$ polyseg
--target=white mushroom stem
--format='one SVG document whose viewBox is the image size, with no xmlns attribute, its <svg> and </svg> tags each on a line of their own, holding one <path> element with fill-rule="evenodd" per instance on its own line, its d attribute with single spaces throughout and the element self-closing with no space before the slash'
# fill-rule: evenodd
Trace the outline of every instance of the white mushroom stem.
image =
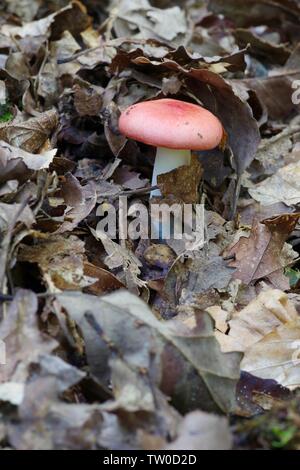
<svg viewBox="0 0 300 470">
<path fill-rule="evenodd" d="M 157 177 L 162 174 L 170 172 L 172 170 L 184 165 L 189 165 L 191 161 L 191 150 L 180 150 L 158 147 L 157 150 L 154 166 L 152 180 L 152 186 L 157 186 Z M 151 191 L 151 197 L 156 196 L 161 196 L 161 193 L 159 189 Z"/>
</svg>

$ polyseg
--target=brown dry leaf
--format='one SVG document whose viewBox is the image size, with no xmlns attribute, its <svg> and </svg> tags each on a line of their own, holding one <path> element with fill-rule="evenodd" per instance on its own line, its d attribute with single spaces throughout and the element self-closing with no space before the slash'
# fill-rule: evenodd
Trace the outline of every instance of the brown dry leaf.
<svg viewBox="0 0 300 470">
<path fill-rule="evenodd" d="M 138 414 L 117 410 L 112 413 L 106 412 L 101 404 L 73 403 L 67 403 L 59 399 L 60 383 L 61 379 L 57 373 L 43 367 L 44 370 L 25 386 L 24 399 L 18 411 L 19 420 L 15 420 L 7 427 L 5 436 L 15 449 L 54 450 L 100 450 L 104 449 L 119 450 L 145 449 L 144 444 L 146 435 L 151 440 L 162 445 L 168 440 L 176 437 L 177 429 L 182 420 L 179 414 L 167 404 L 163 397 L 158 396 L 156 413 Z M 80 380 L 81 376 L 69 367 L 65 372 L 69 376 L 64 381 L 64 387 Z"/>
<path fill-rule="evenodd" d="M 80 50 L 80 46 L 71 33 L 67 30 L 64 30 L 59 40 L 51 41 L 50 46 L 50 53 L 52 58 L 57 62 L 57 66 L 60 76 L 66 73 L 76 72 L 80 67 L 78 64 L 74 64 L 73 62 L 61 63 L 65 59 L 70 57 Z"/>
<path fill-rule="evenodd" d="M 19 148 L 13 146 L 3 141 L 0 141 L 0 184 L 10 180 L 23 180 L 28 178 L 33 171 L 49 168 L 49 166 L 52 162 L 57 151 L 57 149 L 49 150 L 39 154 L 35 154 L 27 152 Z"/>
<path fill-rule="evenodd" d="M 263 18 L 263 24 L 268 24 L 273 25 L 274 21 L 282 24 L 283 25 L 289 26 L 289 19 L 296 23 L 299 17 L 300 9 L 298 2 L 294 0 L 274 0 L 270 2 L 267 0 L 248 0 L 246 4 L 243 0 L 228 0 L 225 2 L 221 0 L 209 0 L 209 9 L 215 13 L 222 14 L 235 21 L 237 25 L 242 26 L 261 24 Z"/>
<path fill-rule="evenodd" d="M 285 166 L 287 161 L 291 156 L 291 152 L 293 149 L 293 136 L 299 132 L 300 127 L 292 124 L 288 126 L 281 132 L 270 138 L 262 140 L 254 161 L 255 166 L 258 162 L 259 167 L 255 170 L 251 168 L 251 174 L 254 177 L 269 176 L 273 175 L 276 171 Z M 250 189 L 255 191 L 255 185 Z"/>
<path fill-rule="evenodd" d="M 289 300 L 287 295 L 279 290 L 269 289 L 259 294 L 257 298 L 250 302 L 244 309 L 239 312 L 234 312 L 228 324 L 230 328 L 228 335 L 219 335 L 218 338 L 222 338 L 222 347 L 225 351 L 231 349 L 231 344 L 235 346 L 236 350 L 246 351 L 251 346 L 260 340 L 279 326 L 287 323 L 296 321 L 298 317 L 297 311 L 294 306 Z M 228 314 L 219 307 L 213 307 L 206 310 L 215 318 L 219 318 L 224 314 L 228 319 Z"/>
<path fill-rule="evenodd" d="M 16 79 L 19 80 L 29 79 L 31 74 L 31 72 L 30 68 L 26 62 L 24 55 L 20 52 L 11 53 L 13 52 L 11 52 L 8 57 L 5 64 L 7 72 Z"/>
<path fill-rule="evenodd" d="M 104 262 L 110 269 L 114 269 L 122 266 L 126 277 L 126 286 L 131 290 L 137 290 L 137 286 L 141 287 L 145 287 L 146 283 L 140 279 L 142 263 L 139 260 L 134 254 L 134 253 L 127 249 L 126 246 L 122 246 L 117 243 L 110 238 L 106 233 L 90 228 L 91 232 L 96 239 L 102 242 L 104 248 L 108 256 L 105 258 Z"/>
<path fill-rule="evenodd" d="M 99 405 L 92 405 L 76 403 L 76 404 L 65 403 L 57 398 L 59 390 L 56 378 L 50 375 L 43 377 L 35 377 L 35 380 L 27 384 L 24 391 L 24 399 L 19 409 L 20 422 L 11 423 L 8 429 L 9 440 L 16 449 L 23 450 L 31 449 L 35 450 L 74 449 L 99 449 L 101 432 L 104 421 Z"/>
<path fill-rule="evenodd" d="M 10 11 L 9 12 L 17 15 L 25 21 L 32 21 L 38 11 L 40 4 L 39 0 L 8 0 L 6 1 L 7 7 L 7 11 Z"/>
<path fill-rule="evenodd" d="M 220 290 L 226 288 L 229 284 L 235 273 L 234 269 L 230 268 L 220 255 L 213 253 L 206 253 L 202 251 L 193 259 L 188 259 L 183 262 L 178 260 L 171 268 L 165 279 L 165 286 L 164 291 L 169 301 L 173 304 L 196 304 L 200 296 L 211 289 Z"/>
<path fill-rule="evenodd" d="M 54 110 L 48 111 L 41 114 L 37 117 L 30 118 L 25 121 L 20 121 L 16 119 L 0 126 L 0 139 L 5 141 L 12 146 L 20 148 L 28 152 L 35 153 L 39 151 L 53 131 L 57 128 L 58 122 L 58 113 Z"/>
<path fill-rule="evenodd" d="M 171 450 L 175 451 L 182 450 L 229 450 L 232 446 L 232 438 L 230 429 L 226 418 L 211 414 L 199 411 L 195 411 L 186 415 L 181 423 L 179 435 L 174 442 L 165 447 L 166 450 Z"/>
<path fill-rule="evenodd" d="M 265 379 L 271 379 L 292 390 L 300 385 L 300 363 L 299 359 L 300 341 L 300 318 L 294 306 L 286 294 L 281 291 L 270 289 L 261 293 L 240 312 L 235 312 L 228 324 L 230 329 L 227 335 L 219 331 L 216 332 L 216 336 L 221 345 L 222 351 L 244 351 L 244 357 L 241 363 L 241 368 L 255 376 Z"/>
<path fill-rule="evenodd" d="M 0 205 L 0 231 L 3 232 L 12 228 L 15 223 L 22 222 L 28 229 L 34 224 L 35 220 L 34 215 L 32 211 L 29 206 L 21 203 L 6 204 L 1 202 Z"/>
<path fill-rule="evenodd" d="M 297 389 L 300 385 L 300 362 L 299 358 L 300 352 L 300 323 L 299 318 L 296 321 L 287 323 L 268 334 L 246 352 L 242 364 L 242 368 L 253 375 L 267 379 L 275 380 L 280 384 L 292 390 Z"/>
<path fill-rule="evenodd" d="M 79 223 L 87 217 L 94 208 L 97 200 L 96 187 L 94 183 L 90 182 L 83 186 L 82 186 L 77 178 L 70 173 L 68 173 L 65 178 L 61 191 L 64 202 L 67 206 L 64 218 L 65 220 L 56 232 L 61 233 L 71 231 L 78 226 Z"/>
<path fill-rule="evenodd" d="M 5 290 L 5 276 L 7 265 L 9 261 L 10 247 L 13 236 L 13 232 L 17 224 L 21 223 L 29 229 L 35 221 L 34 215 L 28 205 L 24 203 L 16 203 L 12 204 L 0 203 L 0 233 L 1 237 L 0 246 L 0 291 Z M 26 231 L 22 233 L 24 237 L 27 233 Z"/>
<path fill-rule="evenodd" d="M 33 263 L 37 263 L 41 271 L 43 279 L 49 291 L 62 290 L 79 290 L 95 282 L 94 276 L 86 274 L 84 264 L 84 256 L 85 252 L 84 243 L 77 237 L 72 235 L 67 238 L 61 235 L 37 238 L 35 245 L 27 245 L 21 244 L 19 248 L 18 257 L 19 261 Z"/>
<path fill-rule="evenodd" d="M 300 186 L 299 182 L 300 168 L 300 162 L 294 162 L 296 163 L 291 163 L 280 169 L 272 176 L 259 183 L 249 190 L 249 194 L 257 201 L 258 201 L 263 205 L 269 205 L 281 202 L 288 206 L 297 205 L 300 201 Z"/>
<path fill-rule="evenodd" d="M 229 266 L 237 269 L 233 275 L 234 279 L 240 279 L 243 283 L 248 284 L 256 280 L 266 278 L 273 282 L 275 287 L 285 284 L 288 289 L 287 277 L 284 281 L 283 270 L 286 260 L 283 254 L 283 250 L 285 242 L 290 234 L 294 229 L 299 218 L 299 213 L 295 214 L 283 214 L 271 219 L 267 219 L 260 224 L 257 219 L 254 222 L 249 237 L 242 236 L 237 243 L 226 250 L 226 256 L 234 256 L 235 259 L 229 263 Z M 292 256 L 289 262 L 294 261 Z"/>
<path fill-rule="evenodd" d="M 125 136 L 121 134 L 118 129 L 118 121 L 120 114 L 119 110 L 114 102 L 110 102 L 106 107 L 106 112 L 108 116 L 105 120 L 104 124 L 104 128 L 105 136 L 109 145 L 111 150 L 116 158 L 119 154 L 123 149 L 127 140 Z"/>
<path fill-rule="evenodd" d="M 237 386 L 237 400 L 240 406 L 239 415 L 245 417 L 252 417 L 256 415 L 261 414 L 264 410 L 268 410 L 279 404 L 285 407 L 287 406 L 287 402 L 292 398 L 292 393 L 288 388 L 284 387 L 271 379 L 265 379 L 255 376 L 242 370 L 240 380 Z"/>
<path fill-rule="evenodd" d="M 94 265 L 88 262 L 84 262 L 84 274 L 90 278 L 97 279 L 96 282 L 90 285 L 83 290 L 90 294 L 98 295 L 98 296 L 112 292 L 121 288 L 125 288 L 124 284 L 115 276 L 110 272 L 104 269 Z"/>
<path fill-rule="evenodd" d="M 155 405 L 155 390 L 158 385 L 167 395 L 171 396 L 179 409 L 188 410 L 199 408 L 228 410 L 234 408 L 236 380 L 239 376 L 239 355 L 221 355 L 214 337 L 210 320 L 204 313 L 198 329 L 192 331 L 184 327 L 182 323 L 164 322 L 157 320 L 147 305 L 135 295 L 125 291 L 119 291 L 99 298 L 84 294 L 60 295 L 57 301 L 77 323 L 83 333 L 88 360 L 92 373 L 101 384 L 108 386 L 110 374 L 117 374 L 118 382 L 118 397 L 124 396 L 123 390 L 135 381 L 139 390 L 147 391 L 147 404 L 143 399 L 141 403 L 149 409 Z M 127 398 L 132 406 L 130 393 Z M 121 372 L 123 377 L 118 377 Z"/>
<path fill-rule="evenodd" d="M 162 195 L 166 197 L 171 195 L 186 203 L 197 203 L 199 196 L 199 186 L 203 173 L 201 165 L 196 157 L 193 157 L 190 166 L 186 165 L 175 169 L 165 174 L 158 175 L 158 185 L 161 191 Z"/>
<path fill-rule="evenodd" d="M 92 87 L 85 88 L 78 85 L 74 85 L 74 104 L 77 111 L 80 116 L 94 116 L 99 114 L 101 110 L 102 106 L 102 98 L 100 94 Z"/>
<path fill-rule="evenodd" d="M 122 167 L 118 167 L 113 173 L 113 177 L 114 183 L 120 184 L 124 188 L 133 190 L 142 188 L 150 184 L 147 179 L 142 178 L 140 173 L 138 173 L 132 169 L 125 165 L 122 165 Z"/>
<path fill-rule="evenodd" d="M 186 43 L 186 36 L 188 32 L 188 23 L 186 17 L 185 12 L 177 6 L 164 10 L 152 7 L 147 0 L 121 0 L 112 12 L 113 26 L 115 32 L 118 37 L 131 37 L 147 39 L 149 38 L 163 40 L 181 44 Z M 138 30 L 134 35 L 133 30 Z"/>
<path fill-rule="evenodd" d="M 241 86 L 245 89 L 254 91 L 262 107 L 266 109 L 269 119 L 279 120 L 284 118 L 288 118 L 292 113 L 299 110 L 299 104 L 293 102 L 292 96 L 294 92 L 292 85 L 294 80 L 300 79 L 300 71 L 298 67 L 298 70 L 284 71 L 276 76 L 276 75 L 268 77 L 259 77 L 239 80 L 235 80 L 230 81 L 233 85 L 237 84 Z"/>
<path fill-rule="evenodd" d="M 38 304 L 36 295 L 32 292 L 23 290 L 19 290 L 16 295 L 13 302 L 10 305 L 7 314 L 0 324 L 0 339 L 5 342 L 6 348 L 6 364 L 0 366 L 0 383 L 11 382 L 24 383 L 28 377 L 29 372 L 27 367 L 34 362 L 38 362 L 38 358 L 40 354 L 47 354 L 57 347 L 56 341 L 52 340 L 41 333 L 38 328 L 38 321 L 37 312 Z"/>
<path fill-rule="evenodd" d="M 176 259 L 176 256 L 174 252 L 168 245 L 158 244 L 152 244 L 144 251 L 143 256 L 148 265 L 165 270 L 169 269 Z"/>
<path fill-rule="evenodd" d="M 26 23 L 22 26 L 16 26 L 9 24 L 2 25 L 1 31 L 4 36 L 25 38 L 27 36 L 35 37 L 44 36 L 50 36 L 51 34 L 52 39 L 56 39 L 66 30 L 75 35 L 88 27 L 90 23 L 90 19 L 87 15 L 85 6 L 79 0 L 73 0 L 71 3 L 60 10 L 50 15 L 35 21 Z"/>
<path fill-rule="evenodd" d="M 238 28 L 232 32 L 239 46 L 243 48 L 250 44 L 248 51 L 251 54 L 272 63 L 277 64 L 284 65 L 290 56 L 292 51 L 282 44 L 275 44 L 266 40 L 262 37 L 260 37 L 250 30 L 245 29 L 241 28 Z"/>
</svg>

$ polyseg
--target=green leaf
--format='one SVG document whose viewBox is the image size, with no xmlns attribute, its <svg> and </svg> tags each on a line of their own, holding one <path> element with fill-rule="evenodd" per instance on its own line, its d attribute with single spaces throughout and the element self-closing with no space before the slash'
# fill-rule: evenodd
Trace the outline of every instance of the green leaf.
<svg viewBox="0 0 300 470">
<path fill-rule="evenodd" d="M 10 110 L 11 108 L 9 104 L 7 103 L 3 104 L 0 104 L 0 122 L 3 123 L 10 121 L 13 117 L 13 115 Z"/>
<path fill-rule="evenodd" d="M 282 448 L 286 446 L 292 439 L 297 429 L 295 426 L 284 427 L 279 425 L 276 425 L 272 427 L 271 432 L 275 438 L 276 439 L 272 441 L 272 447 L 277 448 Z"/>
</svg>

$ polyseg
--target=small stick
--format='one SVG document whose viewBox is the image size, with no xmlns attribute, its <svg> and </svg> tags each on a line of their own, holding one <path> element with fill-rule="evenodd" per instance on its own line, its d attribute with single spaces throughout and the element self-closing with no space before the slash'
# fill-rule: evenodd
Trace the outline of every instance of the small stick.
<svg viewBox="0 0 300 470">
<path fill-rule="evenodd" d="M 153 191 L 151 190 L 159 189 L 159 186 L 157 185 L 153 186 L 151 186 L 144 188 L 140 188 L 135 190 L 131 190 L 125 191 L 127 190 L 122 191 L 113 197 L 125 196 L 129 196 L 137 194 L 148 194 L 146 193 Z"/>
</svg>

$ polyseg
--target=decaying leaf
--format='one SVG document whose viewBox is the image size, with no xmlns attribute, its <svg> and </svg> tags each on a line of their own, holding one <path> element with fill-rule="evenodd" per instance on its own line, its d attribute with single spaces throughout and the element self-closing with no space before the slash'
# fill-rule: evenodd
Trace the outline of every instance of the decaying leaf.
<svg viewBox="0 0 300 470">
<path fill-rule="evenodd" d="M 299 448 L 299 319 L 300 238 L 299 223 L 300 97 L 299 0 L 184 0 L 108 0 L 100 3 L 93 0 L 5 0 L 1 1 L 0 40 L 0 449 L 166 450 L 188 449 Z M 170 98 L 201 105 L 218 117 L 225 132 L 217 149 L 194 153 L 191 164 L 157 176 L 162 198 L 154 199 L 151 186 L 155 148 L 122 135 L 118 125 L 120 114 L 133 103 Z M 142 237 L 136 239 L 131 228 L 137 228 L 140 204 L 151 215 L 153 204 L 160 202 L 191 213 L 182 238 L 165 233 L 157 240 Z M 111 234 L 106 233 L 99 209 L 113 208 L 117 217 Z M 121 217 L 121 195 L 129 207 L 128 224 Z M 175 214 L 174 227 L 182 225 Z"/>
<path fill-rule="evenodd" d="M 129 386 L 133 378 L 144 387 L 150 387 L 150 406 L 154 406 L 153 395 L 150 384 L 160 387 L 184 408 L 191 409 L 203 406 L 207 409 L 229 410 L 234 408 L 234 393 L 236 381 L 239 376 L 238 364 L 240 359 L 238 355 L 221 355 L 213 335 L 212 324 L 204 314 L 198 330 L 194 332 L 186 329 L 180 324 L 170 322 L 164 323 L 157 320 L 144 302 L 126 291 L 120 291 L 98 299 L 83 294 L 79 295 L 61 295 L 58 300 L 80 327 L 84 337 L 87 355 L 92 373 L 100 383 L 107 386 L 110 375 L 115 373 L 118 361 L 124 361 L 124 367 L 128 368 L 127 379 L 122 381 L 124 387 Z M 106 357 L 106 365 L 102 360 Z"/>
<path fill-rule="evenodd" d="M 282 202 L 288 206 L 297 205 L 300 200 L 300 193 L 299 180 L 298 176 L 300 171 L 300 162 L 295 162 L 281 168 L 272 176 L 259 183 L 253 188 L 249 189 L 249 192 L 252 197 L 264 205 L 269 205 Z"/>
<path fill-rule="evenodd" d="M 135 255 L 124 247 L 111 240 L 107 234 L 98 230 L 90 229 L 95 238 L 101 241 L 103 245 L 108 256 L 105 259 L 105 264 L 111 269 L 116 268 L 122 266 L 126 274 L 128 274 L 127 280 L 130 288 L 131 280 L 138 286 L 142 287 L 146 284 L 139 277 L 141 273 L 140 267 L 141 269 L 142 264 Z"/>
<path fill-rule="evenodd" d="M 200 164 L 196 158 L 192 158 L 191 165 L 181 167 L 164 174 L 158 176 L 158 185 L 163 196 L 168 196 L 172 195 L 184 202 L 191 204 L 197 202 L 198 198 L 198 190 L 203 171 Z"/>
<path fill-rule="evenodd" d="M 28 366 L 32 363 L 38 360 L 38 355 L 51 353 L 57 345 L 56 341 L 52 340 L 41 333 L 38 328 L 37 315 L 37 298 L 34 293 L 24 290 L 20 290 L 17 294 L 9 309 L 6 316 L 0 324 L 0 337 L 6 346 L 6 364 L 1 364 L 0 373 L 0 377 L 1 383 L 8 382 L 15 382 L 23 384 L 26 380 L 29 373 Z"/>
<path fill-rule="evenodd" d="M 46 151 L 40 154 L 33 154 L 19 148 L 14 147 L 3 141 L 0 141 L 0 184 L 10 180 L 24 179 L 30 175 L 31 171 L 35 171 L 48 168 L 54 157 L 57 151 L 56 149 Z"/>
<path fill-rule="evenodd" d="M 192 304 L 197 303 L 197 299 L 203 294 L 211 289 L 222 289 L 227 287 L 234 274 L 234 269 L 228 267 L 223 258 L 215 254 L 207 254 L 204 252 L 194 259 L 189 259 L 184 262 L 179 261 L 173 265 L 166 278 L 165 285 L 165 292 L 170 302 L 174 304 Z"/>
<path fill-rule="evenodd" d="M 138 33 L 133 37 L 142 37 L 143 39 L 152 38 L 163 40 L 171 41 L 176 43 L 184 41 L 188 25 L 184 11 L 177 6 L 164 10 L 153 8 L 147 0 L 138 1 L 134 0 L 122 0 L 115 8 L 112 12 L 112 16 L 114 20 L 113 26 L 118 36 L 125 37 L 131 36 L 134 29 L 138 29 Z"/>
<path fill-rule="evenodd" d="M 75 0 L 60 10 L 42 19 L 26 23 L 22 26 L 14 26 L 9 24 L 2 26 L 2 34 L 9 37 L 14 36 L 24 38 L 27 36 L 48 36 L 51 34 L 52 38 L 56 38 L 66 29 L 75 34 L 85 29 L 89 26 L 90 22 L 89 18 L 86 13 L 86 9 L 82 3 L 77 0 Z"/>
<path fill-rule="evenodd" d="M 201 450 L 229 450 L 232 445 L 231 433 L 225 418 L 223 418 L 209 414 L 197 411 L 186 415 L 182 424 L 181 433 L 174 442 L 165 448 L 169 450 L 192 450 L 196 449 Z"/>
<path fill-rule="evenodd" d="M 62 187 L 62 194 L 64 202 L 67 206 L 65 215 L 65 219 L 61 226 L 58 228 L 57 233 L 62 233 L 73 230 L 83 219 L 85 219 L 95 207 L 97 198 L 95 185 L 91 182 L 88 183 L 84 186 L 81 185 L 77 179 L 70 172 L 65 176 L 65 181 Z"/>
<path fill-rule="evenodd" d="M 20 148 L 31 153 L 35 153 L 39 151 L 45 143 L 47 139 L 57 126 L 58 122 L 58 117 L 56 111 L 48 111 L 36 117 L 23 121 L 14 120 L 4 125 L 0 126 L 0 139 L 3 140 L 12 146 Z"/>
<path fill-rule="evenodd" d="M 86 275 L 84 265 L 84 255 L 85 251 L 83 242 L 74 236 L 67 238 L 60 235 L 42 238 L 33 245 L 20 245 L 18 255 L 20 261 L 31 263 L 37 263 L 41 270 L 44 281 L 50 291 L 54 289 L 67 290 L 75 290 L 80 289 L 94 283 L 95 279 Z"/>
<path fill-rule="evenodd" d="M 283 386 L 293 389 L 299 386 L 300 380 L 299 346 L 300 324 L 299 316 L 294 306 L 282 291 L 270 289 L 262 293 L 246 307 L 242 311 L 234 313 L 228 323 L 229 331 L 227 335 L 219 331 L 215 334 L 220 343 L 223 351 L 241 351 L 245 353 L 240 367 L 255 376 L 265 379 L 273 379 Z"/>
<path fill-rule="evenodd" d="M 284 244 L 288 236 L 294 229 L 299 217 L 299 213 L 294 214 L 283 214 L 277 217 L 265 220 L 260 223 L 256 220 L 252 227 L 249 237 L 242 236 L 237 243 L 226 251 L 226 256 L 233 256 L 235 260 L 230 262 L 230 266 L 236 268 L 236 270 L 233 276 L 247 284 L 259 279 L 268 278 L 274 286 L 284 284 L 283 269 L 286 261 L 282 255 Z"/>
<path fill-rule="evenodd" d="M 5 288 L 6 272 L 7 266 L 10 260 L 9 258 L 10 246 L 13 236 L 13 232 L 17 224 L 25 225 L 28 230 L 35 221 L 34 215 L 29 207 L 26 203 L 22 202 L 23 203 L 8 204 L 0 203 L 0 233 L 1 237 L 0 250 L 0 285 L 2 289 Z M 25 230 L 24 237 L 26 232 Z"/>
</svg>

